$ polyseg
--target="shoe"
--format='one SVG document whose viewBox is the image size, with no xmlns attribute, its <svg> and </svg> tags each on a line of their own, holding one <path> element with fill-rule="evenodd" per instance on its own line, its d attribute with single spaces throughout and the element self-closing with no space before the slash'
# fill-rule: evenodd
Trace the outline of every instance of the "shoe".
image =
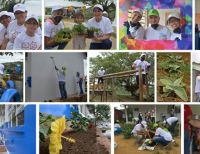
<svg viewBox="0 0 200 154">
<path fill-rule="evenodd" d="M 152 151 L 154 150 L 154 147 L 148 146 L 146 146 L 146 149 Z"/>
<path fill-rule="evenodd" d="M 142 151 L 146 149 L 145 146 L 141 146 L 137 149 L 140 151 Z"/>
</svg>

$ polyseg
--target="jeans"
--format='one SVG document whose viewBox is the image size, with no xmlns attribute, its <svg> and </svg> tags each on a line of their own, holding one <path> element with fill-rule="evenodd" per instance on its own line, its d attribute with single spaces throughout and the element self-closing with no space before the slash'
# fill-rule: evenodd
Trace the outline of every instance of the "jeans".
<svg viewBox="0 0 200 154">
<path fill-rule="evenodd" d="M 67 94 L 65 86 L 65 82 L 63 81 L 59 81 L 59 86 L 61 97 L 62 99 L 66 99 L 67 98 Z"/>
<path fill-rule="evenodd" d="M 165 137 L 159 136 L 155 136 L 153 139 L 153 141 L 157 143 L 163 145 L 161 146 L 165 146 L 169 144 L 170 142 L 171 141 L 167 141 L 163 138 Z"/>
<path fill-rule="evenodd" d="M 107 40 L 104 40 L 100 43 L 91 43 L 90 45 L 90 49 L 108 49 L 106 50 L 111 49 L 112 45 L 112 41 L 109 39 L 105 39 Z"/>
<path fill-rule="evenodd" d="M 169 125 L 169 130 L 172 134 L 174 137 L 175 133 L 175 128 L 178 122 L 179 121 L 175 121 L 175 123 L 174 121 L 170 127 Z"/>
<path fill-rule="evenodd" d="M 83 87 L 82 86 L 83 80 L 80 80 L 79 82 L 80 94 L 81 94 L 85 93 L 83 91 Z"/>
<path fill-rule="evenodd" d="M 184 154 L 190 154 L 190 143 L 189 130 L 185 129 L 184 134 Z"/>
<path fill-rule="evenodd" d="M 200 102 L 200 92 L 199 92 L 197 93 L 196 94 L 196 102 Z"/>
</svg>

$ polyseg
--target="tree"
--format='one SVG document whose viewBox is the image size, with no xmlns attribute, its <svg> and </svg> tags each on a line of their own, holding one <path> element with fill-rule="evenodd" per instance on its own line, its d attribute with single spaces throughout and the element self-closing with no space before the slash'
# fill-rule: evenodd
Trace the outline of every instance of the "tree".
<svg viewBox="0 0 200 154">
<path fill-rule="evenodd" d="M 1 2 L 2 6 L 2 10 L 5 10 L 9 12 L 13 12 L 13 8 L 15 4 L 19 3 L 23 3 L 26 1 L 24 0 L 2 0 L 2 4 Z"/>
</svg>

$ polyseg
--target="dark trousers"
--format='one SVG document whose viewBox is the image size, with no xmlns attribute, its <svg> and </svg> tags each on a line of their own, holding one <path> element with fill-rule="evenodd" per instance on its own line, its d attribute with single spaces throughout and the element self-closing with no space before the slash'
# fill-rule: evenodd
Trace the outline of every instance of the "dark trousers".
<svg viewBox="0 0 200 154">
<path fill-rule="evenodd" d="M 63 81 L 59 81 L 59 86 L 61 97 L 62 99 L 66 99 L 67 97 L 67 92 L 65 86 L 65 82 Z"/>
<path fill-rule="evenodd" d="M 172 123 L 170 127 L 169 125 L 169 130 L 174 137 L 175 133 L 175 128 L 178 122 L 179 121 L 176 121 Z"/>
<path fill-rule="evenodd" d="M 109 39 L 105 40 L 104 40 L 100 43 L 91 43 L 90 45 L 90 49 L 107 49 L 105 50 L 111 49 L 112 45 L 112 41 Z"/>
<path fill-rule="evenodd" d="M 59 47 L 56 49 L 64 49 L 68 43 L 69 42 L 64 42 L 62 43 L 57 43 L 54 45 L 50 47 L 45 47 L 45 49 L 51 49 L 57 46 Z"/>
<path fill-rule="evenodd" d="M 98 84 L 101 83 L 103 83 L 103 77 L 99 77 L 98 80 Z"/>
<path fill-rule="evenodd" d="M 79 82 L 80 94 L 81 94 L 85 93 L 83 91 L 83 87 L 82 86 L 83 80 L 80 80 Z"/>
</svg>

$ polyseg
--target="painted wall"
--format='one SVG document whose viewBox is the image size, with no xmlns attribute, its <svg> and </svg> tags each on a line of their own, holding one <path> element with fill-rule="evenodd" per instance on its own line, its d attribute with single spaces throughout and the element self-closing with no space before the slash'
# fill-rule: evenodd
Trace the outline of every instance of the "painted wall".
<svg viewBox="0 0 200 154">
<path fill-rule="evenodd" d="M 30 53 L 28 58 L 27 59 L 27 64 L 30 67 L 26 67 L 27 72 L 26 76 L 31 75 L 32 79 L 32 86 L 30 89 L 26 84 L 26 90 L 28 97 L 27 96 L 27 101 L 41 101 L 48 100 L 61 97 L 60 96 L 60 95 L 57 76 L 55 69 L 55 68 L 50 57 L 53 56 L 55 60 L 57 67 L 60 68 L 64 65 L 67 69 L 66 78 L 66 87 L 68 95 L 74 95 L 78 92 L 78 87 L 76 81 L 76 73 L 77 71 L 81 73 L 83 76 L 84 72 L 84 59 L 86 59 L 86 56 L 82 53 Z"/>
</svg>

